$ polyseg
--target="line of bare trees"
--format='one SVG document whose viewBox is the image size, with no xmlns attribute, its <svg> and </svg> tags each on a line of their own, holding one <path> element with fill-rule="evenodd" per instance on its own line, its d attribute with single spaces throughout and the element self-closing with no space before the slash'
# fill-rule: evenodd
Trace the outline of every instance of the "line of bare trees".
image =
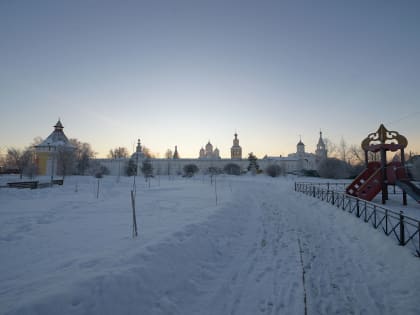
<svg viewBox="0 0 420 315">
<path fill-rule="evenodd" d="M 82 142 L 77 139 L 70 139 L 69 142 L 74 146 L 75 150 L 70 150 L 58 147 L 55 154 L 57 173 L 64 176 L 73 174 L 82 175 L 89 173 L 90 169 L 95 166 L 93 162 L 96 153 L 92 149 L 89 143 Z M 23 149 L 20 149 L 13 147 L 7 149 L 4 157 L 0 156 L 0 169 L 2 173 L 15 173 L 19 174 L 21 179 L 23 176 L 32 177 L 37 175 L 36 155 L 35 146 L 41 143 L 42 141 L 41 137 L 36 137 L 31 144 Z"/>
</svg>

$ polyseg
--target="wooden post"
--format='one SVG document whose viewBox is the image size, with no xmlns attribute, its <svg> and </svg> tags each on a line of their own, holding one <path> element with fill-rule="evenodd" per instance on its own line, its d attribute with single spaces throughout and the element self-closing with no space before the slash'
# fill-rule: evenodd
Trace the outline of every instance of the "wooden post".
<svg viewBox="0 0 420 315">
<path fill-rule="evenodd" d="M 404 148 L 402 148 L 401 151 L 401 163 L 405 174 L 406 171 L 405 168 L 405 157 Z M 403 190 L 403 205 L 406 206 L 407 204 L 407 194 L 405 190 Z"/>
<path fill-rule="evenodd" d="M 377 228 L 377 224 L 376 209 L 376 205 L 374 205 L 374 211 L 373 209 L 374 213 L 374 224 L 375 230 Z"/>
<path fill-rule="evenodd" d="M 218 203 L 218 199 L 217 188 L 217 184 L 216 180 L 217 176 L 215 176 L 214 183 L 215 190 L 215 194 L 216 206 Z"/>
<path fill-rule="evenodd" d="M 135 204 L 135 199 L 134 192 L 135 191 L 131 190 L 131 197 L 132 205 L 133 223 L 133 231 L 132 229 L 133 238 L 138 236 L 137 227 L 136 219 Z"/>
<path fill-rule="evenodd" d="M 360 212 L 359 199 L 357 199 L 356 202 L 356 216 L 359 217 L 360 217 Z"/>
<path fill-rule="evenodd" d="M 367 203 L 365 200 L 364 205 L 364 221 L 367 222 L 368 221 L 367 216 Z"/>
<path fill-rule="evenodd" d="M 404 218 L 403 211 L 400 211 L 399 219 L 400 223 L 400 245 L 403 246 L 405 245 L 405 235 L 404 222 Z"/>
<path fill-rule="evenodd" d="M 100 181 L 98 177 L 97 182 L 97 200 L 99 197 L 99 193 Z"/>
<path fill-rule="evenodd" d="M 382 204 L 385 204 L 388 199 L 387 179 L 387 175 L 386 158 L 386 153 L 385 149 L 382 148 L 380 151 L 381 157 L 381 165 L 382 189 Z"/>
</svg>

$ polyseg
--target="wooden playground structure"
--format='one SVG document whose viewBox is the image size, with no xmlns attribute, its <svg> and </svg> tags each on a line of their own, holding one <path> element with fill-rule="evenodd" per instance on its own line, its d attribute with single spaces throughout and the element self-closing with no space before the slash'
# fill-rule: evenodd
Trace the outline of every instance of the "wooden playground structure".
<svg viewBox="0 0 420 315">
<path fill-rule="evenodd" d="M 361 146 L 365 153 L 365 169 L 346 189 L 347 194 L 369 201 L 370 201 L 380 192 L 382 192 L 382 204 L 385 204 L 388 199 L 388 185 L 397 185 L 403 192 L 403 204 L 407 206 L 407 194 L 420 203 L 420 189 L 415 185 L 411 181 L 406 170 L 405 163 L 404 150 L 407 146 L 408 142 L 406 138 L 395 131 L 388 131 L 382 123 L 376 132 L 370 134 L 362 141 Z M 400 150 L 400 161 L 387 162 L 387 151 L 395 152 Z M 369 161 L 369 152 L 380 153 L 380 161 Z"/>
</svg>

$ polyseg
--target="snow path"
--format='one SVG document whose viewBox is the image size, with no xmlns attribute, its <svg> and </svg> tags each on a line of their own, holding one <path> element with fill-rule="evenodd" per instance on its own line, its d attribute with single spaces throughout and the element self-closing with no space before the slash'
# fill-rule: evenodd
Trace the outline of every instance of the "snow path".
<svg viewBox="0 0 420 315">
<path fill-rule="evenodd" d="M 418 298 L 420 290 L 420 263 L 407 248 L 399 247 L 389 238 L 350 215 L 321 201 L 293 191 L 293 182 L 285 178 L 250 177 L 232 178 L 228 177 L 218 182 L 219 204 L 215 207 L 212 187 L 197 181 L 181 181 L 138 192 L 144 207 L 139 214 L 140 238 L 136 240 L 114 236 L 123 231 L 129 232 L 126 219 L 128 203 L 125 195 L 110 184 L 103 200 L 99 202 L 79 196 L 79 200 L 72 200 L 64 190 L 52 208 L 44 207 L 42 211 L 20 217 L 10 213 L 3 213 L 7 218 L 1 228 L 0 254 L 3 260 L 0 270 L 0 314 L 204 314 L 254 315 L 259 314 L 305 314 L 305 299 L 307 314 L 418 314 L 420 309 Z M 30 194 L 49 194 L 45 191 L 27 192 L 27 200 L 20 201 L 6 200 L 6 205 L 19 205 L 23 209 L 38 202 Z M 41 245 L 58 232 L 65 232 L 66 239 Z M 69 213 L 57 212 L 58 204 Z M 102 218 L 101 224 L 97 224 L 98 212 Z M 35 228 L 46 227 L 35 233 Z"/>
</svg>

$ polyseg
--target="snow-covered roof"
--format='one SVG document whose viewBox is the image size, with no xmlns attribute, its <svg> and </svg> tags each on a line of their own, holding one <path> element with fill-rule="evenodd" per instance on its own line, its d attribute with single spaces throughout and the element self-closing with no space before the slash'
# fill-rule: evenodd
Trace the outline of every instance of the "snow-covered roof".
<svg viewBox="0 0 420 315">
<path fill-rule="evenodd" d="M 42 142 L 38 145 L 36 146 L 37 148 L 46 147 L 59 147 L 57 146 L 63 147 L 74 148 L 74 147 L 69 141 L 65 134 L 64 135 L 63 128 L 64 128 L 60 120 L 58 120 L 58 121 L 54 126 L 54 131 Z"/>
</svg>

